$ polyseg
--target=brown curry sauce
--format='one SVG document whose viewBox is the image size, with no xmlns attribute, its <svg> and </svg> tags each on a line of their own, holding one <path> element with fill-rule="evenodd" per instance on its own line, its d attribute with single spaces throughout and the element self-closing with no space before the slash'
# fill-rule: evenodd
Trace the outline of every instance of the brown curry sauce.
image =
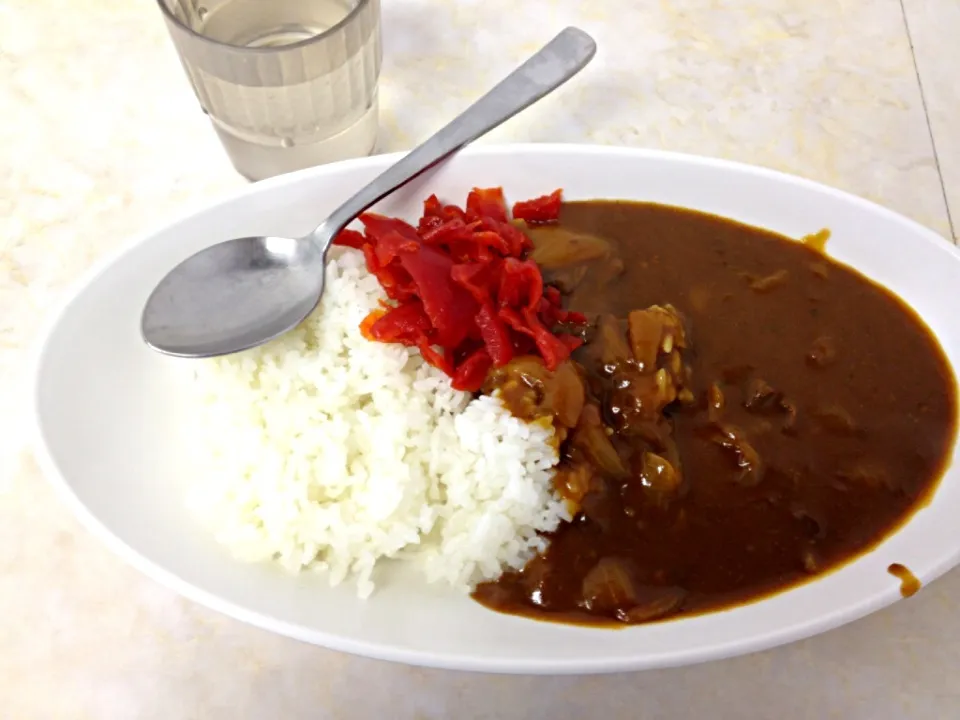
<svg viewBox="0 0 960 720">
<path fill-rule="evenodd" d="M 893 563 L 888 568 L 888 573 L 897 578 L 900 582 L 900 591 L 903 598 L 913 597 L 922 587 L 922 582 L 906 567 L 899 563 Z"/>
<path fill-rule="evenodd" d="M 956 432 L 956 383 L 941 348 L 917 315 L 893 294 L 803 243 L 715 216 L 656 204 L 593 201 L 564 204 L 558 229 L 587 238 L 572 245 L 577 262 L 543 267 L 545 279 L 565 287 L 565 307 L 586 313 L 597 325 L 574 356 L 587 396 L 577 427 L 563 432 L 561 481 L 567 490 L 579 482 L 576 517 L 549 536 L 550 546 L 522 570 L 478 586 L 473 597 L 491 609 L 549 620 L 586 624 L 637 623 L 722 609 L 789 588 L 868 551 L 928 500 L 942 472 Z M 662 328 L 655 366 L 644 376 L 634 319 Z M 605 433 L 617 455 L 604 458 L 590 450 L 590 432 Z M 610 364 L 625 339 L 634 347 L 632 359 Z M 596 237 L 610 245 L 603 254 L 589 250 Z M 650 415 L 650 398 L 659 393 L 656 419 Z M 658 305 L 656 317 L 631 313 Z M 508 405 L 517 399 L 499 382 Z M 654 393 L 641 397 L 635 390 L 642 385 Z"/>
</svg>

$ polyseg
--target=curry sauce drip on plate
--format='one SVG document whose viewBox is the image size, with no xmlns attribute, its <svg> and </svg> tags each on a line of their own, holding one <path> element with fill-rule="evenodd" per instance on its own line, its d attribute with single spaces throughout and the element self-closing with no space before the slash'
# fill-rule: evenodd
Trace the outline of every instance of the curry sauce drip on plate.
<svg viewBox="0 0 960 720">
<path fill-rule="evenodd" d="M 893 294 L 819 252 L 817 243 L 802 243 L 718 217 L 672 207 L 626 202 L 565 203 L 559 224 L 528 229 L 545 281 L 562 289 L 565 307 L 591 319 L 583 344 L 562 367 L 548 373 L 536 359 L 518 358 L 487 376 L 486 391 L 497 391 L 517 416 L 553 419 L 563 459 L 554 484 L 577 514 L 549 537 L 549 547 L 523 569 L 477 587 L 475 598 L 492 609 L 564 622 L 633 624 L 708 611 L 744 603 L 797 584 L 865 552 L 900 525 L 934 491 L 956 431 L 956 384 L 941 348 L 917 315 Z"/>
<path fill-rule="evenodd" d="M 900 581 L 900 588 L 901 596 L 905 598 L 911 597 L 921 589 L 922 585 L 919 579 L 906 567 L 899 563 L 893 563 L 888 568 L 888 572 Z"/>
</svg>

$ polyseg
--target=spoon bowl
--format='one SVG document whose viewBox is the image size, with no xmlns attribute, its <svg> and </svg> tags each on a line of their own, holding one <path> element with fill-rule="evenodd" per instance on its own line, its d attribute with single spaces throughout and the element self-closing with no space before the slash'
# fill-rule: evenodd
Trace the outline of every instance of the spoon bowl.
<svg viewBox="0 0 960 720">
<path fill-rule="evenodd" d="M 165 276 L 148 298 L 141 319 L 141 334 L 148 345 L 159 352 L 180 357 L 207 357 L 233 353 L 265 343 L 298 325 L 318 304 L 323 291 L 326 254 L 338 232 L 376 202 L 549 93 L 578 73 L 592 58 L 597 48 L 591 37 L 577 28 L 567 28 L 453 121 L 393 165 L 334 211 L 318 228 L 304 238 L 248 237 L 222 242 L 187 258 Z"/>
<path fill-rule="evenodd" d="M 142 335 L 149 346 L 166 354 L 182 357 L 207 357 L 243 350 L 273 339 L 296 326 L 315 308 L 322 294 L 324 282 L 324 252 L 310 237 L 297 239 L 255 236 L 218 243 L 186 259 L 164 277 L 148 298 L 141 322 Z"/>
</svg>

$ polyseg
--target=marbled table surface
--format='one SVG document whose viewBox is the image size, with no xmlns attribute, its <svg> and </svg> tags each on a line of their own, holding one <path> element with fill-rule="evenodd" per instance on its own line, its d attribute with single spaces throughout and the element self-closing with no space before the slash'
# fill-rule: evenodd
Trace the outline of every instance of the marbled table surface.
<svg viewBox="0 0 960 720">
<path fill-rule="evenodd" d="M 39 322 L 72 280 L 131 233 L 150 228 L 181 209 L 245 183 L 229 166 L 183 75 L 152 0 L 0 0 L 0 456 L 0 719 L 477 718 L 960 718 L 960 599 L 960 571 L 955 571 L 907 601 L 824 636 L 751 656 L 684 669 L 582 678 L 499 677 L 417 669 L 350 657 L 268 634 L 189 603 L 125 566 L 79 526 L 43 481 L 26 446 L 25 361 Z M 578 24 L 596 37 L 601 51 L 579 80 L 492 134 L 484 141 L 572 141 L 663 148 L 736 159 L 803 175 L 881 202 L 955 241 L 960 225 L 960 5 L 954 0 L 532 0 L 384 0 L 380 152 L 411 147 L 462 108 L 544 40 L 567 24 Z"/>
</svg>

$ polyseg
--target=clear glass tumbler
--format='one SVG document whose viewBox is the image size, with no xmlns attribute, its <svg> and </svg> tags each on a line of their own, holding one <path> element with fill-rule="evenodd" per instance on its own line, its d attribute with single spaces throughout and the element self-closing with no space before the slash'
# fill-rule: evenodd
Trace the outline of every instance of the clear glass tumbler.
<svg viewBox="0 0 960 720">
<path fill-rule="evenodd" d="M 211 120 L 235 168 L 249 179 L 256 180 L 306 167 L 371 153 L 376 140 L 378 107 L 377 86 L 381 63 L 380 0 L 158 0 L 171 36 L 203 110 Z"/>
</svg>

